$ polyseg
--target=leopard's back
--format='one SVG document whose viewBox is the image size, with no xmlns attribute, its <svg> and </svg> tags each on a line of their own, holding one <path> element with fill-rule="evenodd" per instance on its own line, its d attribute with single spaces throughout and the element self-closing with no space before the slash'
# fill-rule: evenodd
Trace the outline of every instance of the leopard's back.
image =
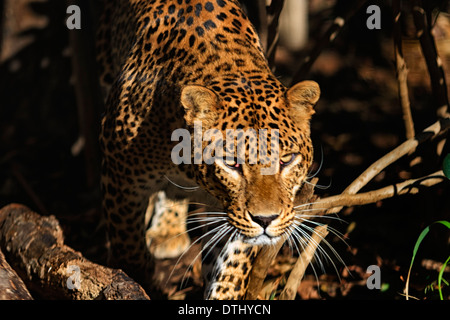
<svg viewBox="0 0 450 320">
<path fill-rule="evenodd" d="M 155 0 L 113 0 L 105 2 L 97 39 L 97 58 L 101 69 L 100 80 L 107 96 L 112 85 L 124 73 L 131 70 L 134 75 L 140 72 L 148 75 L 163 69 L 166 81 L 181 85 L 188 82 L 193 82 L 206 85 L 217 76 L 244 71 L 248 72 L 265 70 L 266 66 L 263 50 L 258 36 L 253 26 L 243 12 L 238 2 L 234 0 L 183 0 L 177 1 Z"/>
</svg>

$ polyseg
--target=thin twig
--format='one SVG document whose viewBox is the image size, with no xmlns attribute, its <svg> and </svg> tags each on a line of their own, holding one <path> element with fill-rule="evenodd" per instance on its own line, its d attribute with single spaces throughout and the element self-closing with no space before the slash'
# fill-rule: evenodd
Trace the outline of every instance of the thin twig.
<svg viewBox="0 0 450 320">
<path fill-rule="evenodd" d="M 0 1 L 0 59 L 3 53 L 2 49 L 3 47 L 4 26 L 5 20 L 6 20 L 4 15 L 5 11 L 6 1 Z"/>
<path fill-rule="evenodd" d="M 317 201 L 311 206 L 310 210 L 326 210 L 332 208 L 338 208 L 369 204 L 378 202 L 378 201 L 397 196 L 408 194 L 417 194 L 420 190 L 421 187 L 431 187 L 446 180 L 446 178 L 442 170 L 418 179 L 412 179 L 376 190 L 359 194 L 342 194 L 335 196 L 324 198 Z M 331 214 L 329 210 L 328 214 Z"/>
<path fill-rule="evenodd" d="M 414 23 L 416 27 L 416 32 L 419 39 L 430 77 L 433 97 L 435 100 L 438 116 L 443 117 L 449 117 L 449 104 L 445 73 L 443 68 L 442 61 L 438 54 L 434 38 L 432 32 L 431 22 L 427 19 L 427 13 L 424 9 L 421 0 L 415 0 L 413 11 Z"/>
<path fill-rule="evenodd" d="M 414 125 L 411 111 L 408 87 L 407 81 L 408 71 L 406 63 L 403 55 L 402 44 L 401 17 L 402 13 L 401 9 L 400 0 L 393 0 L 394 26 L 394 50 L 396 67 L 396 71 L 397 79 L 399 90 L 399 97 L 402 109 L 405 126 L 406 134 L 406 138 L 409 139 L 413 138 L 415 136 Z"/>
<path fill-rule="evenodd" d="M 279 39 L 279 18 L 283 9 L 285 0 L 272 0 L 271 4 L 267 9 L 268 30 L 267 31 L 267 44 L 266 46 L 267 50 L 266 54 L 268 62 L 274 72 L 275 64 L 275 55 Z"/>
<path fill-rule="evenodd" d="M 435 123 L 413 138 L 406 141 L 395 149 L 384 156 L 370 166 L 343 191 L 342 195 L 350 195 L 355 194 L 371 181 L 374 177 L 391 164 L 406 155 L 414 151 L 418 145 L 431 138 L 434 137 L 450 128 L 450 118 L 446 118 Z M 343 207 L 334 207 L 327 212 L 327 214 L 331 214 L 339 212 Z"/>
<path fill-rule="evenodd" d="M 283 290 L 280 295 L 280 300 L 294 300 L 299 286 L 303 277 L 307 267 L 310 263 L 320 243 L 328 234 L 327 225 L 322 225 L 315 228 L 313 232 L 310 240 L 307 246 L 298 259 L 291 272 L 287 282 Z"/>
<path fill-rule="evenodd" d="M 432 96 L 434 100 L 437 115 L 442 118 L 450 117 L 449 101 L 445 73 L 441 59 L 438 53 L 434 37 L 432 33 L 432 24 L 431 20 L 432 14 L 430 5 L 427 12 L 424 8 L 423 4 L 421 0 L 415 0 L 414 3 L 413 13 L 414 23 L 416 27 L 416 32 L 419 39 L 428 70 L 430 78 L 432 92 Z M 437 152 L 438 155 L 442 155 L 442 150 L 450 150 L 449 140 L 445 139 L 438 147 Z"/>
<path fill-rule="evenodd" d="M 75 79 L 75 88 L 80 134 L 84 143 L 84 147 L 86 182 L 88 188 L 97 188 L 100 174 L 100 149 L 98 143 L 98 138 L 100 131 L 100 115 L 103 106 L 96 68 L 94 39 L 93 34 L 95 34 L 93 22 L 90 18 L 91 10 L 93 9 L 92 1 L 82 0 L 84 1 L 66 0 L 67 5 L 80 4 L 82 9 L 86 14 L 82 15 L 83 28 L 80 30 L 73 30 L 69 32 L 69 43 L 72 50 L 72 68 Z"/>
<path fill-rule="evenodd" d="M 250 281 L 246 293 L 245 300 L 253 300 L 257 299 L 262 287 L 265 278 L 266 278 L 268 270 L 272 262 L 275 258 L 282 246 L 285 241 L 281 240 L 275 245 L 271 246 L 264 246 L 260 251 L 255 259 L 251 273 Z"/>
</svg>

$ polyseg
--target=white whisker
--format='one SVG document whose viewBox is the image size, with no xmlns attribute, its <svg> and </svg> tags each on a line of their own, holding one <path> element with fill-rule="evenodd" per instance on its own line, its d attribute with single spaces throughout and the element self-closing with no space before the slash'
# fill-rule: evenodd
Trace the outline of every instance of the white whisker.
<svg viewBox="0 0 450 320">
<path fill-rule="evenodd" d="M 312 175 L 307 175 L 308 179 L 312 179 L 313 178 L 321 171 L 324 161 L 324 155 L 322 145 L 321 147 L 321 158 L 320 162 L 319 167 L 316 172 Z"/>
<path fill-rule="evenodd" d="M 215 242 L 214 244 L 202 258 L 202 262 L 204 262 L 206 258 L 210 253 L 215 246 L 225 237 L 227 233 L 231 231 L 233 228 L 230 224 L 225 230 L 224 234 L 219 237 L 218 238 Z M 210 245 L 210 241 L 209 240 L 207 244 L 205 244 L 204 248 L 203 248 L 201 253 Z M 230 239 L 232 236 L 231 234 Z M 236 233 L 236 230 L 235 231 Z"/>
<path fill-rule="evenodd" d="M 345 224 L 349 223 L 347 221 L 337 216 L 327 215 L 312 215 L 308 214 L 306 215 L 298 214 L 297 213 L 296 218 L 301 219 L 304 221 L 310 221 L 307 219 L 314 218 L 320 218 L 334 220 L 345 223 Z"/>
<path fill-rule="evenodd" d="M 225 213 L 221 213 L 211 212 L 210 214 L 215 216 L 207 217 L 193 217 L 196 216 L 201 216 L 205 215 L 204 213 L 200 213 L 189 215 L 188 216 L 185 221 L 179 221 L 179 223 L 175 223 L 171 222 L 171 226 L 178 226 L 186 224 L 191 224 L 197 222 L 197 223 L 213 221 L 215 220 L 218 221 L 222 221 L 227 219 L 227 215 Z M 190 229 L 188 232 L 191 231 Z"/>
<path fill-rule="evenodd" d="M 200 188 L 199 186 L 189 187 L 185 187 L 177 184 L 171 180 L 165 175 L 164 176 L 169 182 L 175 186 L 188 192 L 192 192 L 195 191 Z"/>
<path fill-rule="evenodd" d="M 307 241 L 305 241 L 304 237 L 298 234 L 297 233 L 294 226 L 290 226 L 291 233 L 295 239 L 297 239 L 298 242 L 302 249 L 302 251 L 305 250 L 305 246 L 307 245 Z M 320 284 L 318 274 L 314 265 L 314 263 L 310 263 L 310 265 L 313 271 L 317 284 L 318 288 Z M 296 248 L 299 255 L 300 256 L 301 256 L 301 252 L 296 243 L 293 239 L 292 241 Z M 315 252 L 314 255 L 317 259 L 315 260 L 321 263 L 320 258 L 316 257 L 316 253 Z M 309 238 L 309 234 L 308 237 L 306 238 Z"/>
<path fill-rule="evenodd" d="M 294 209 L 298 209 L 298 208 L 311 206 L 317 203 L 318 202 L 309 202 L 311 203 L 306 203 L 296 206 L 294 206 Z"/>
<path fill-rule="evenodd" d="M 303 230 L 298 226 L 294 226 L 294 227 L 301 237 L 305 244 L 306 247 L 310 241 L 314 241 L 313 242 L 317 247 L 317 249 L 314 255 L 316 258 L 317 263 L 318 263 L 321 268 L 322 272 L 324 272 L 324 265 L 322 261 L 318 256 L 317 253 L 321 251 L 322 249 L 319 243 L 315 240 L 304 230 Z M 303 245 L 302 248 L 304 249 Z"/>
<path fill-rule="evenodd" d="M 195 205 L 209 207 L 215 209 L 220 210 L 223 208 L 212 205 L 199 202 L 188 202 L 189 205 Z"/>
<path fill-rule="evenodd" d="M 324 155 L 323 150 L 321 145 L 321 159 L 319 165 L 319 167 L 314 174 L 308 174 L 307 177 L 307 179 L 303 182 L 312 185 L 316 188 L 318 189 L 325 190 L 331 187 L 331 179 L 330 182 L 327 186 L 315 184 L 315 185 L 309 182 L 312 178 L 316 177 L 318 174 L 322 169 L 324 161 Z"/>
<path fill-rule="evenodd" d="M 163 242 L 163 243 L 167 241 L 171 240 L 178 237 L 182 235 L 193 231 L 204 227 L 209 225 L 213 225 L 218 223 L 221 221 L 214 220 L 213 221 L 188 229 L 185 231 L 181 232 L 178 234 L 169 238 L 164 241 Z M 226 220 L 225 218 L 224 220 Z"/>
<path fill-rule="evenodd" d="M 216 258 L 220 256 L 221 255 L 223 250 L 227 250 L 227 249 L 229 246 L 230 242 L 237 238 L 240 234 L 241 232 L 237 229 L 235 227 L 233 232 L 228 239 L 225 244 L 220 251 Z M 215 272 L 214 274 L 210 280 L 211 282 L 216 276 Z M 215 271 L 214 268 L 216 266 L 213 266 L 212 273 Z M 213 246 L 215 246 L 220 242 L 218 242 Z M 235 234 L 238 233 L 238 235 Z"/>
<path fill-rule="evenodd" d="M 322 242 L 330 249 L 333 254 L 339 261 L 341 263 L 346 267 L 345 263 L 338 253 L 328 241 L 317 233 L 314 228 L 309 226 L 305 224 L 297 224 L 297 222 L 296 221 L 297 226 L 297 230 L 303 228 L 307 230 L 320 236 Z M 321 243 L 314 242 L 319 245 L 318 246 L 318 251 L 322 253 L 327 259 L 329 261 L 330 261 L 337 274 L 340 280 L 340 276 L 336 265 L 333 261 L 330 256 L 320 244 Z M 337 231 L 333 229 L 334 230 L 329 230 L 331 231 L 338 236 L 339 236 Z M 316 225 L 322 225 L 317 223 L 316 223 Z"/>
<path fill-rule="evenodd" d="M 298 214 L 289 229 L 291 233 L 291 240 L 300 256 L 302 250 L 304 250 L 310 241 L 318 247 L 314 253 L 314 262 L 310 263 L 318 285 L 319 287 L 319 279 L 316 271 L 314 265 L 318 265 L 324 274 L 325 272 L 325 268 L 324 261 L 328 261 L 334 269 L 339 279 L 341 280 L 340 274 L 336 264 L 330 255 L 325 249 L 324 246 L 328 247 L 334 257 L 347 269 L 346 264 L 338 253 L 333 247 L 331 243 L 315 231 L 315 227 L 325 225 L 321 223 L 307 218 L 325 218 L 342 222 L 346 222 L 338 217 L 315 215 L 306 215 Z M 326 228 L 333 234 L 346 244 L 342 234 L 337 230 L 329 226 Z M 310 233 L 314 233 L 320 236 L 320 240 L 314 240 Z M 297 242 L 300 247 L 297 246 Z M 292 246 L 291 242 L 289 245 Z"/>
<path fill-rule="evenodd" d="M 303 209 L 298 209 L 294 208 L 294 212 L 295 211 L 299 213 L 296 215 L 303 213 L 309 212 L 320 211 L 318 212 L 323 211 L 328 209 L 330 208 L 319 208 Z M 311 216 L 313 216 L 309 214 L 307 215 L 305 214 L 305 216 Z"/>
<path fill-rule="evenodd" d="M 201 236 L 190 244 L 188 248 L 184 250 L 184 252 L 180 255 L 175 264 L 166 282 L 166 286 L 172 276 L 174 271 L 184 255 L 197 243 L 210 234 L 216 232 L 216 230 L 219 230 L 224 227 L 224 224 L 221 225 L 212 229 Z"/>
<path fill-rule="evenodd" d="M 298 218 L 297 216 L 298 221 L 294 222 L 299 225 L 301 224 L 310 230 L 314 229 L 306 225 L 306 223 L 309 223 L 316 226 L 320 226 L 324 224 L 321 223 L 313 220 L 309 220 L 302 218 Z M 340 240 L 346 245 L 348 246 L 344 238 L 344 236 L 341 232 L 334 228 L 328 225 L 327 229 Z M 337 217 L 328 217 L 329 219 L 333 219 L 342 222 L 347 222 Z"/>
<path fill-rule="evenodd" d="M 322 190 L 326 190 L 330 188 L 332 184 L 331 180 L 330 178 L 330 183 L 327 185 L 325 185 L 313 184 L 306 180 L 304 182 L 306 183 L 314 186 L 314 188 Z"/>
<path fill-rule="evenodd" d="M 193 217 L 195 218 L 190 218 L 186 219 L 186 224 L 193 223 L 198 223 L 212 221 L 220 221 L 227 220 L 227 217 Z"/>
<path fill-rule="evenodd" d="M 219 241 L 231 230 L 232 226 L 228 225 L 224 223 L 224 224 L 220 225 L 219 227 L 220 227 L 218 231 L 208 241 L 203 247 L 200 251 L 191 262 L 188 267 L 187 267 L 180 284 L 181 288 L 183 286 L 187 273 L 192 267 L 193 266 L 195 262 L 207 247 L 214 243 L 214 244 L 210 249 L 207 254 L 202 260 L 202 263 L 206 257 Z"/>
<path fill-rule="evenodd" d="M 194 216 L 207 215 L 221 215 L 225 216 L 228 214 L 224 212 L 216 212 L 210 211 L 212 212 L 204 212 L 192 213 L 188 214 L 188 217 Z"/>
</svg>

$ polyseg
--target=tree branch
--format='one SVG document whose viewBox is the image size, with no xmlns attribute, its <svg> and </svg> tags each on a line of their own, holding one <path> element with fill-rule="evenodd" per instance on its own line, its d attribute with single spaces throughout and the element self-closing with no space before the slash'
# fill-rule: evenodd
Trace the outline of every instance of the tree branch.
<svg viewBox="0 0 450 320">
<path fill-rule="evenodd" d="M 267 44 L 266 46 L 267 50 L 266 54 L 268 62 L 273 71 L 275 67 L 275 55 L 277 47 L 279 40 L 279 18 L 283 9 L 285 0 L 272 0 L 271 4 L 267 9 L 268 30 L 267 31 Z"/>
<path fill-rule="evenodd" d="M 415 136 L 414 125 L 411 111 L 409 95 L 407 81 L 408 71 L 407 66 L 404 59 L 402 47 L 401 14 L 402 16 L 400 0 L 394 0 L 393 3 L 394 27 L 394 51 L 396 67 L 396 71 L 397 79 L 399 90 L 399 97 L 403 113 L 403 117 L 405 125 L 406 134 L 406 138 L 409 139 L 413 138 Z"/>
<path fill-rule="evenodd" d="M 276 245 L 272 246 L 265 246 L 261 249 L 256 258 L 251 272 L 250 279 L 245 298 L 245 300 L 256 300 L 258 297 L 270 266 L 272 261 L 275 259 L 279 251 L 284 243 L 284 239 L 281 239 Z"/>
<path fill-rule="evenodd" d="M 103 107 L 101 91 L 97 73 L 97 64 L 95 58 L 95 41 L 93 36 L 95 33 L 93 20 L 91 17 L 93 6 L 92 1 L 82 0 L 66 0 L 68 6 L 74 4 L 81 6 L 83 11 L 82 20 L 83 28 L 80 30 L 73 30 L 69 32 L 69 42 L 72 52 L 72 68 L 75 81 L 74 85 L 78 112 L 81 141 L 84 148 L 84 152 L 86 171 L 86 183 L 88 188 L 97 188 L 100 174 L 100 148 L 98 143 L 98 139 L 100 132 L 100 117 Z"/>
<path fill-rule="evenodd" d="M 0 300 L 31 300 L 33 299 L 31 295 L 22 280 L 7 262 L 5 257 L 0 248 Z"/>
<path fill-rule="evenodd" d="M 449 129 L 450 125 L 450 118 L 446 118 L 438 121 L 413 138 L 406 141 L 395 149 L 384 156 L 370 166 L 342 192 L 342 195 L 356 194 L 358 192 L 378 174 L 387 167 L 396 161 L 409 153 L 413 152 L 417 147 L 420 144 L 428 140 Z M 334 207 L 326 214 L 331 214 L 339 212 L 343 207 Z"/>
<path fill-rule="evenodd" d="M 328 234 L 327 225 L 322 225 L 317 227 L 316 227 L 312 233 L 311 239 L 294 266 L 290 274 L 287 282 L 283 290 L 280 295 L 280 300 L 294 300 L 297 293 L 298 288 L 302 280 L 307 267 L 310 263 L 320 243 Z"/>
<path fill-rule="evenodd" d="M 432 27 L 427 17 L 427 13 L 423 7 L 421 0 L 415 0 L 413 11 L 414 23 L 416 27 L 417 36 L 419 39 L 430 77 L 433 97 L 435 100 L 438 116 L 443 117 L 449 117 L 449 104 L 445 73 L 443 68 L 442 61 L 438 54 L 434 38 L 432 32 Z"/>
<path fill-rule="evenodd" d="M 310 209 L 315 212 L 332 208 L 339 208 L 360 205 L 365 205 L 396 196 L 408 194 L 417 194 L 421 187 L 430 187 L 447 180 L 442 170 L 418 179 L 412 179 L 399 183 L 376 190 L 359 194 L 342 194 L 321 199 L 312 204 Z M 335 213 L 330 211 L 326 214 Z"/>
<path fill-rule="evenodd" d="M 31 290 L 46 299 L 60 299 L 83 300 L 99 299 L 110 300 L 148 300 L 149 298 L 143 289 L 135 281 L 130 278 L 121 270 L 108 268 L 89 261 L 76 251 L 64 244 L 64 238 L 62 230 L 55 216 L 43 217 L 24 206 L 16 204 L 11 204 L 0 209 L 0 247 L 9 263 L 20 276 Z M 77 272 L 68 267 L 76 267 L 78 271 L 79 287 L 71 286 L 69 281 L 76 280 L 72 271 Z"/>
</svg>

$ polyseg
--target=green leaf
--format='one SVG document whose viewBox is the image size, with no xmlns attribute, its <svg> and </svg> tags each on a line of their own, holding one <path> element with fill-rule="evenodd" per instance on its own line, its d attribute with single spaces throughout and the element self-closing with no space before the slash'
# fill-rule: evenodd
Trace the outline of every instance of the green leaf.
<svg viewBox="0 0 450 320">
<path fill-rule="evenodd" d="M 441 286 L 442 280 L 444 280 L 444 282 L 446 282 L 445 279 L 443 279 L 443 277 L 444 270 L 445 270 L 450 261 L 450 256 L 449 256 L 443 265 L 439 273 L 438 280 L 438 287 L 440 298 L 441 300 L 445 300 L 443 299 L 442 288 L 442 284 Z"/>
<path fill-rule="evenodd" d="M 450 154 L 448 154 L 445 158 L 443 164 L 443 170 L 445 175 L 449 180 L 450 178 Z"/>
<path fill-rule="evenodd" d="M 419 247 L 423 240 L 429 232 L 430 231 L 430 227 L 435 224 L 441 224 L 445 226 L 449 229 L 450 229 L 450 222 L 448 221 L 436 221 L 424 229 L 419 236 L 414 247 L 413 254 L 410 265 L 407 277 L 405 289 L 406 297 L 408 300 L 409 296 L 409 281 L 413 264 Z M 440 278 L 442 281 L 442 275 L 438 280 L 438 282 Z M 445 264 L 445 266 L 448 262 L 448 259 Z"/>
</svg>

